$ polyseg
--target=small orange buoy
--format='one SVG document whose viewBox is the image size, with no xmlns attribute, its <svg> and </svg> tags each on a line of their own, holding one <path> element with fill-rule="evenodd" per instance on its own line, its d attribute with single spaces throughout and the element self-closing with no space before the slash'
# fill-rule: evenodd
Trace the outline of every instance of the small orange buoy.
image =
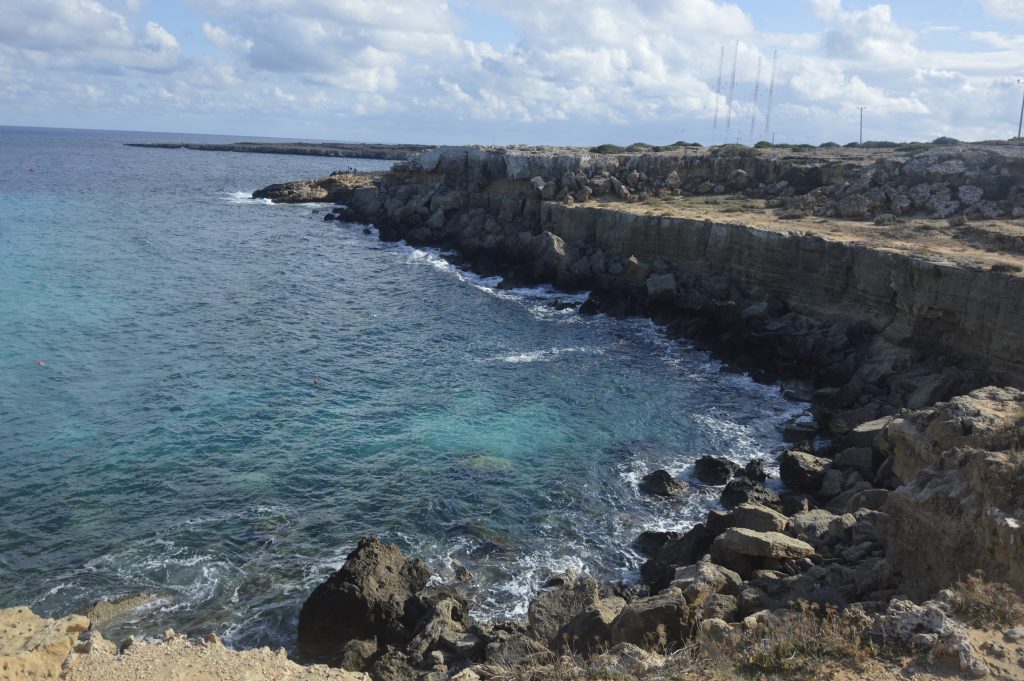
<svg viewBox="0 0 1024 681">
<path fill-rule="evenodd" d="M 39 358 L 36 362 L 37 365 L 40 366 L 45 366 L 45 364 L 44 360 L 40 359 Z"/>
</svg>

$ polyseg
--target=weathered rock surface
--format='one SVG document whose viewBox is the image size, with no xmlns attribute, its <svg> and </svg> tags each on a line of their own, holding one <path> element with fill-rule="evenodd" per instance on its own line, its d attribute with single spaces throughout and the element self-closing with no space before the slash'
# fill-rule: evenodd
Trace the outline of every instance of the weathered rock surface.
<svg viewBox="0 0 1024 681">
<path fill-rule="evenodd" d="M 355 550 L 349 554 L 343 567 L 332 575 L 312 593 L 303 606 L 299 616 L 298 643 L 304 655 L 315 658 L 335 655 L 346 642 L 353 639 L 376 639 L 382 642 L 407 642 L 413 635 L 412 629 L 426 610 L 417 596 L 432 575 L 423 561 L 403 555 L 397 546 L 383 543 L 375 537 L 361 539 Z"/>
<path fill-rule="evenodd" d="M 660 496 L 669 497 L 682 497 L 688 495 L 689 491 L 689 487 L 686 483 L 676 479 L 666 471 L 662 470 L 655 470 L 643 478 L 638 487 L 644 493 Z"/>
<path fill-rule="evenodd" d="M 695 477 L 702 482 L 712 485 L 722 485 L 727 483 L 735 474 L 740 469 L 739 465 L 722 457 L 706 456 L 702 456 L 695 462 L 694 473 Z"/>
<path fill-rule="evenodd" d="M 91 623 L 84 616 L 74 615 L 57 620 L 41 618 L 25 606 L 0 609 L 0 676 L 6 681 L 40 681 L 59 678 L 63 664 L 78 641 L 80 633 L 86 631 Z"/>
<path fill-rule="evenodd" d="M 1024 497 L 1021 493 L 1024 476 L 1024 461 L 1019 448 L 1022 434 L 1024 394 L 1015 390 L 984 388 L 942 404 L 895 418 L 882 435 L 882 445 L 892 454 L 902 475 L 911 475 L 909 482 L 889 494 L 884 507 L 890 518 L 884 538 L 889 561 L 903 576 L 905 594 L 922 599 L 978 568 L 984 570 L 988 578 L 1024 589 Z"/>
</svg>

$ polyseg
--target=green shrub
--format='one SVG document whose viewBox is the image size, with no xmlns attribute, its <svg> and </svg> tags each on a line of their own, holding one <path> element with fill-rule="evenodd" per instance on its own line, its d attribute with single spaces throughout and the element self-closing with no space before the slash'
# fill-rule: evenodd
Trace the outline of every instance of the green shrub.
<svg viewBox="0 0 1024 681">
<path fill-rule="evenodd" d="M 841 146 L 837 143 L 832 141 L 828 141 L 819 145 L 820 148 L 838 148 Z"/>
<path fill-rule="evenodd" d="M 770 148 L 775 146 L 773 143 L 765 140 L 762 140 L 755 143 L 754 146 L 755 149 L 766 148 Z"/>
<path fill-rule="evenodd" d="M 944 136 L 940 136 L 931 142 L 931 144 L 940 145 L 958 145 L 963 143 L 955 138 Z"/>
<path fill-rule="evenodd" d="M 627 148 L 612 144 L 601 144 L 603 145 L 596 146 L 589 149 L 590 153 L 610 154 L 625 153 Z"/>
<path fill-rule="evenodd" d="M 719 155 L 748 155 L 753 154 L 754 150 L 749 146 L 741 144 L 724 144 L 712 149 Z"/>
</svg>

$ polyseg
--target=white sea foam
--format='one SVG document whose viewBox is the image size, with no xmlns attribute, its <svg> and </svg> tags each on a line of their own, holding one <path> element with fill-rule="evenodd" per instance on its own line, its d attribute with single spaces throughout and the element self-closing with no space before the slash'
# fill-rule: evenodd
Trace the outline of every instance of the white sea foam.
<svg viewBox="0 0 1024 681">
<path fill-rule="evenodd" d="M 225 198 L 228 202 L 235 204 L 242 205 L 260 204 L 265 205 L 276 205 L 269 199 L 263 198 L 257 199 L 253 198 L 251 192 L 237 191 L 228 194 Z"/>
<path fill-rule="evenodd" d="M 600 348 L 584 347 L 566 347 L 564 348 L 554 348 L 522 352 L 503 355 L 493 358 L 489 361 L 499 361 L 509 363 L 526 363 L 550 361 L 564 354 L 589 354 L 600 355 L 604 354 L 604 350 Z"/>
</svg>

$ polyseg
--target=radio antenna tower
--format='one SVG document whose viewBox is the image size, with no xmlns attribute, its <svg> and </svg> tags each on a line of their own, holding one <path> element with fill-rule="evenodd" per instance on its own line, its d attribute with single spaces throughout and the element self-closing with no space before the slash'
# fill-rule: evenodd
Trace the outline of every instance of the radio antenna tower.
<svg viewBox="0 0 1024 681">
<path fill-rule="evenodd" d="M 765 134 L 767 135 L 770 128 L 770 118 L 775 85 L 777 59 L 778 55 L 778 50 L 776 49 L 773 54 L 770 83 L 766 108 L 765 125 Z"/>
<path fill-rule="evenodd" d="M 753 93 L 753 104 L 751 118 L 750 132 L 749 134 L 752 140 L 754 135 L 757 112 L 757 105 L 759 96 L 762 61 L 761 56 L 758 57 L 754 90 Z"/>
<path fill-rule="evenodd" d="M 731 77 L 727 102 L 727 108 L 726 129 L 727 133 L 730 129 L 731 123 L 732 105 L 733 101 L 735 86 L 737 64 L 739 40 L 736 40 L 734 50 L 734 56 L 732 66 Z"/>
<path fill-rule="evenodd" d="M 721 94 L 724 63 L 725 47 L 723 44 L 720 49 L 720 57 L 717 82 L 716 81 L 715 96 L 715 110 L 713 128 L 713 137 L 716 136 L 719 117 L 720 100 Z"/>
</svg>

